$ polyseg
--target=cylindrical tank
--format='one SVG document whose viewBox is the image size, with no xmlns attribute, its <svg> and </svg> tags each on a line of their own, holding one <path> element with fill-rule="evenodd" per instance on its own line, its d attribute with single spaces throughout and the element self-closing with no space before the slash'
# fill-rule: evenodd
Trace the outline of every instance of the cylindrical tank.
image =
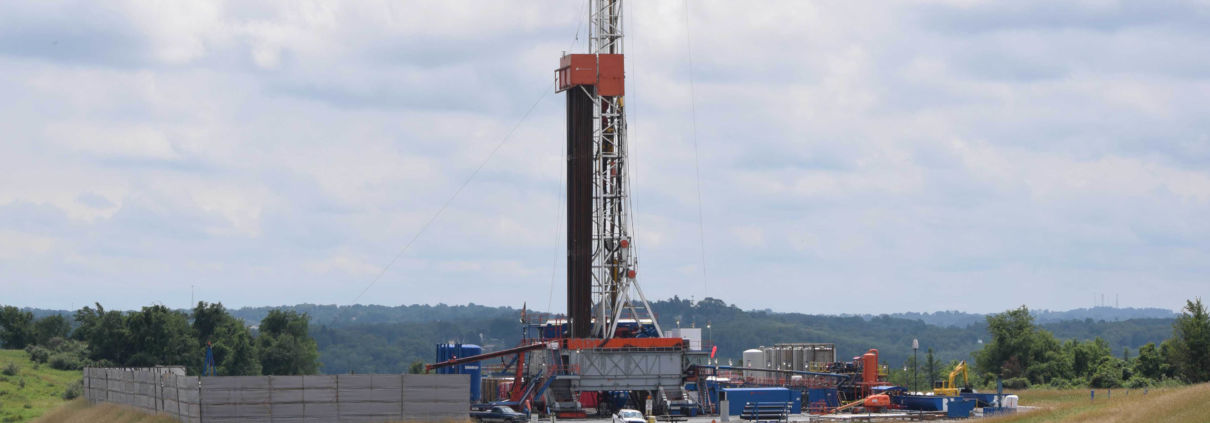
<svg viewBox="0 0 1210 423">
<path fill-rule="evenodd" d="M 804 359 L 804 354 L 803 347 L 795 347 L 793 350 L 793 370 L 801 371 L 805 370 Z"/>
<path fill-rule="evenodd" d="M 878 351 L 875 349 L 871 349 L 862 356 L 862 372 L 863 382 L 868 385 L 876 382 L 878 377 Z"/>
<path fill-rule="evenodd" d="M 743 367 L 750 368 L 765 368 L 765 363 L 764 352 L 758 349 L 749 349 L 742 352 Z M 755 372 L 748 371 L 745 375 L 751 377 L 759 377 Z"/>
</svg>

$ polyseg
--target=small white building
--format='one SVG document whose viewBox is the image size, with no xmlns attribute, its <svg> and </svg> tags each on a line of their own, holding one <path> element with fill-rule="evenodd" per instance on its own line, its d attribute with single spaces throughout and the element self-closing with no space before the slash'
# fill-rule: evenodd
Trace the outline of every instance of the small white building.
<svg viewBox="0 0 1210 423">
<path fill-rule="evenodd" d="M 665 330 L 664 337 L 677 337 L 688 340 L 691 351 L 702 351 L 702 328 L 674 328 Z"/>
</svg>

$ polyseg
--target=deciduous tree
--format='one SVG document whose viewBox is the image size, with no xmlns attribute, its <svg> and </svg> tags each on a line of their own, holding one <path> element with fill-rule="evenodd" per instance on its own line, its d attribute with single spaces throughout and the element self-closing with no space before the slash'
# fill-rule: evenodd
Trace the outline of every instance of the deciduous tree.
<svg viewBox="0 0 1210 423">
<path fill-rule="evenodd" d="M 1189 383 L 1198 383 L 1210 381 L 1210 318 L 1200 298 L 1193 300 L 1188 300 L 1182 314 L 1174 323 L 1173 350 L 1178 373 L 1182 379 Z"/>
<path fill-rule="evenodd" d="M 4 306 L 0 311 L 0 343 L 4 348 L 15 349 L 19 349 L 35 342 L 35 336 L 32 313 L 21 310 L 14 306 Z"/>
<path fill-rule="evenodd" d="M 317 344 L 307 331 L 309 318 L 306 313 L 300 314 L 292 311 L 273 310 L 262 320 L 256 342 L 263 374 L 275 375 L 300 375 L 317 373 L 319 365 Z"/>
</svg>

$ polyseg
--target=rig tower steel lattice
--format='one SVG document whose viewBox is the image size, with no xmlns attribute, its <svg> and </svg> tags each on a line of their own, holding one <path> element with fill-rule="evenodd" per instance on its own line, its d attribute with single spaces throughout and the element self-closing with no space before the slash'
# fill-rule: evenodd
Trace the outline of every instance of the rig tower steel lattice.
<svg viewBox="0 0 1210 423">
<path fill-rule="evenodd" d="M 637 260 L 632 232 L 626 114 L 624 103 L 623 8 L 621 0 L 589 0 L 589 54 L 564 54 L 557 71 L 559 91 L 567 95 L 567 296 L 569 337 L 578 338 L 598 337 L 607 339 L 616 336 L 620 321 L 631 319 L 640 327 L 649 320 L 660 337 L 662 332 L 636 279 Z"/>
</svg>

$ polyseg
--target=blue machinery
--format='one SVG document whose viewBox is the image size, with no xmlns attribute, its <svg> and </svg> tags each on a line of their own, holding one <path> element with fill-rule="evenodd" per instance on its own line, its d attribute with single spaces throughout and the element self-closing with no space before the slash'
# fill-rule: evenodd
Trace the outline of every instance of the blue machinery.
<svg viewBox="0 0 1210 423">
<path fill-rule="evenodd" d="M 216 376 L 216 368 L 215 361 L 211 344 L 208 340 L 206 347 L 205 353 L 203 375 L 206 376 Z"/>
<path fill-rule="evenodd" d="M 692 367 L 698 377 L 697 389 L 700 403 L 708 413 L 718 413 L 717 405 L 719 401 L 719 393 L 722 388 L 716 383 L 712 383 L 708 378 L 712 376 L 717 376 L 719 370 L 774 373 L 784 374 L 790 376 L 796 375 L 828 378 L 833 380 L 832 386 L 837 387 L 852 381 L 855 375 L 849 374 L 791 370 L 768 369 L 714 365 L 697 365 Z M 835 407 L 839 402 L 835 388 L 815 388 L 805 387 L 806 391 L 809 395 L 809 408 Z M 815 403 L 823 401 L 820 405 Z"/>
</svg>

